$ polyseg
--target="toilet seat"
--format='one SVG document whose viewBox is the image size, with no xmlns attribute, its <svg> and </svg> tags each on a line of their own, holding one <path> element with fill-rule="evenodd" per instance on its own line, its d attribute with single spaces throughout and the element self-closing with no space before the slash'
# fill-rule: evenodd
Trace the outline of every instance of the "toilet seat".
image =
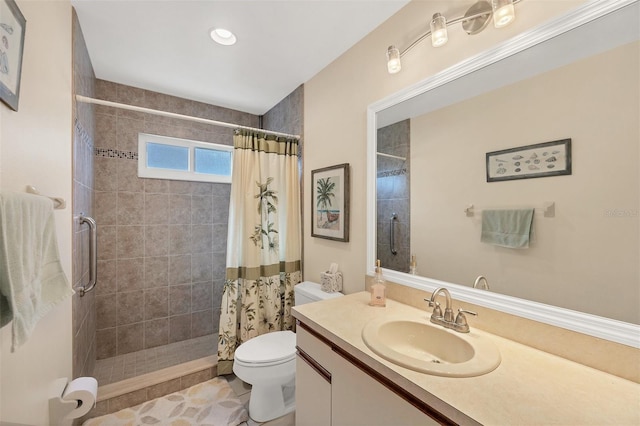
<svg viewBox="0 0 640 426">
<path fill-rule="evenodd" d="M 248 367 L 263 367 L 285 363 L 295 358 L 296 350 L 296 340 L 295 333 L 288 331 L 281 331 L 273 332 L 255 337 L 242 344 L 236 349 L 234 357 L 236 362 Z"/>
</svg>

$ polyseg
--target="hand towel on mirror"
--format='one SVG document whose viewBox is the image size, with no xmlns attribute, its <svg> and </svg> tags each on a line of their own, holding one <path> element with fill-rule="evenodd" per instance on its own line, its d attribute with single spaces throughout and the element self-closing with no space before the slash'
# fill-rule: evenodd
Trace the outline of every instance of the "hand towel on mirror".
<svg viewBox="0 0 640 426">
<path fill-rule="evenodd" d="M 26 342 L 38 322 L 55 306 L 74 293 L 64 272 L 60 261 L 55 226 L 55 220 L 52 201 L 46 197 L 29 194 L 22 194 L 5 191 L 0 193 L 0 295 L 0 327 L 12 320 L 12 352 Z"/>
<path fill-rule="evenodd" d="M 483 210 L 482 215 L 482 223 L 481 242 L 509 248 L 528 248 L 530 242 L 533 223 L 534 209 L 528 209 L 496 210 Z"/>
</svg>

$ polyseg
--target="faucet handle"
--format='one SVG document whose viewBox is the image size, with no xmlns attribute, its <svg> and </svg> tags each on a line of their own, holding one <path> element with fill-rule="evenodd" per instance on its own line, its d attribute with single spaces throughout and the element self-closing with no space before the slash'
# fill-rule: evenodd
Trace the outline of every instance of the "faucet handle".
<svg viewBox="0 0 640 426">
<path fill-rule="evenodd" d="M 475 312 L 459 308 L 457 317 L 459 317 L 466 318 L 464 314 L 469 314 L 474 316 L 478 316 L 479 315 Z M 457 322 L 457 319 L 456 320 Z"/>
<path fill-rule="evenodd" d="M 475 312 L 470 311 L 460 308 L 459 310 L 458 308 L 458 313 L 455 319 L 455 324 L 457 328 L 459 331 L 464 332 L 468 332 L 469 328 L 465 314 L 469 314 L 475 316 L 479 315 Z"/>
<path fill-rule="evenodd" d="M 435 306 L 432 312 L 432 317 L 437 318 L 441 318 L 443 315 L 439 302 L 435 302 L 433 303 Z"/>
</svg>

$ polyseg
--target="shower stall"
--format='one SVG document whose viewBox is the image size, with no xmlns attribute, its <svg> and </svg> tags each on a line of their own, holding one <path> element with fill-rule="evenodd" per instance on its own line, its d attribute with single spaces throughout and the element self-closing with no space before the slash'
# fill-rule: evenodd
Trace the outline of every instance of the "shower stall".
<svg viewBox="0 0 640 426">
<path fill-rule="evenodd" d="M 215 354 L 221 293 L 225 275 L 226 243 L 230 184 L 139 178 L 137 174 L 138 132 L 224 144 L 232 144 L 231 130 L 213 126 L 106 107 L 95 107 L 76 102 L 77 109 L 92 109 L 91 118 L 83 122 L 79 113 L 76 124 L 76 139 L 87 145 L 92 154 L 86 163 L 92 163 L 93 179 L 87 177 L 87 187 L 92 192 L 85 197 L 87 204 L 74 215 L 89 214 L 96 220 L 98 230 L 96 287 L 95 291 L 76 296 L 79 306 L 87 305 L 86 314 L 96 318 L 84 320 L 95 325 L 95 362 L 92 372 L 89 365 L 82 373 L 95 376 L 102 385 L 125 379 L 179 363 Z M 206 118 L 219 119 L 233 114 L 242 125 L 255 126 L 258 122 L 258 116 L 199 105 L 193 102 L 96 79 L 93 97 L 110 100 L 129 99 L 139 105 L 186 114 L 200 107 L 199 115 L 213 114 Z M 86 230 L 78 225 L 79 269 L 89 265 Z M 83 271 L 84 278 L 76 282 L 77 286 L 88 279 Z M 92 120 L 94 124 L 93 138 L 89 124 Z"/>
<path fill-rule="evenodd" d="M 73 283 L 76 290 L 91 280 L 89 228 L 79 220 L 85 215 L 94 218 L 97 225 L 97 272 L 95 289 L 82 295 L 77 290 L 73 302 L 73 376 L 95 376 L 101 386 L 186 362 L 209 357 L 210 363 L 215 363 L 221 295 L 226 271 L 226 245 L 230 190 L 230 184 L 139 178 L 137 173 L 138 133 L 144 133 L 228 145 L 232 145 L 232 129 L 176 118 L 74 101 L 74 260 Z M 102 80 L 96 79 L 78 21 L 74 14 L 73 46 L 74 74 L 74 95 L 110 101 L 162 111 L 255 127 L 262 126 L 277 131 L 302 134 L 302 86 L 261 117 L 255 115 Z"/>
</svg>

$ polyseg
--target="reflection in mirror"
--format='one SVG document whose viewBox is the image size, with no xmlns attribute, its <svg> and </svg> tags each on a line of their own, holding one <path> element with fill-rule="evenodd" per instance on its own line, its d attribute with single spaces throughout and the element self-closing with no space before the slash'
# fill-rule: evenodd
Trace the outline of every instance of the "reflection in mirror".
<svg viewBox="0 0 640 426">
<path fill-rule="evenodd" d="M 409 196 L 410 182 L 410 120 L 407 119 L 380 129 L 377 133 L 377 160 L 376 164 L 377 176 L 377 235 L 379 236 L 376 249 L 377 257 L 385 268 L 408 273 L 410 261 L 409 253 L 410 247 L 410 200 Z"/>
<path fill-rule="evenodd" d="M 418 274 L 429 278 L 472 287 L 477 276 L 485 275 L 493 292 L 640 325 L 638 302 L 640 298 L 640 127 L 638 121 L 640 110 L 638 4 L 636 3 L 468 75 L 462 77 L 378 113 L 377 152 L 394 156 L 377 155 L 376 201 L 376 254 L 386 268 L 408 273 L 410 254 L 416 254 Z M 572 142 L 573 172 L 569 175 L 496 182 L 486 182 L 485 157 L 487 152 L 570 138 Z M 481 243 L 481 210 L 535 208 L 531 246 L 526 249 L 512 249 Z M 555 218 L 543 217 L 542 208 L 549 202 L 555 202 Z M 466 216 L 464 208 L 473 203 L 476 215 Z"/>
</svg>

